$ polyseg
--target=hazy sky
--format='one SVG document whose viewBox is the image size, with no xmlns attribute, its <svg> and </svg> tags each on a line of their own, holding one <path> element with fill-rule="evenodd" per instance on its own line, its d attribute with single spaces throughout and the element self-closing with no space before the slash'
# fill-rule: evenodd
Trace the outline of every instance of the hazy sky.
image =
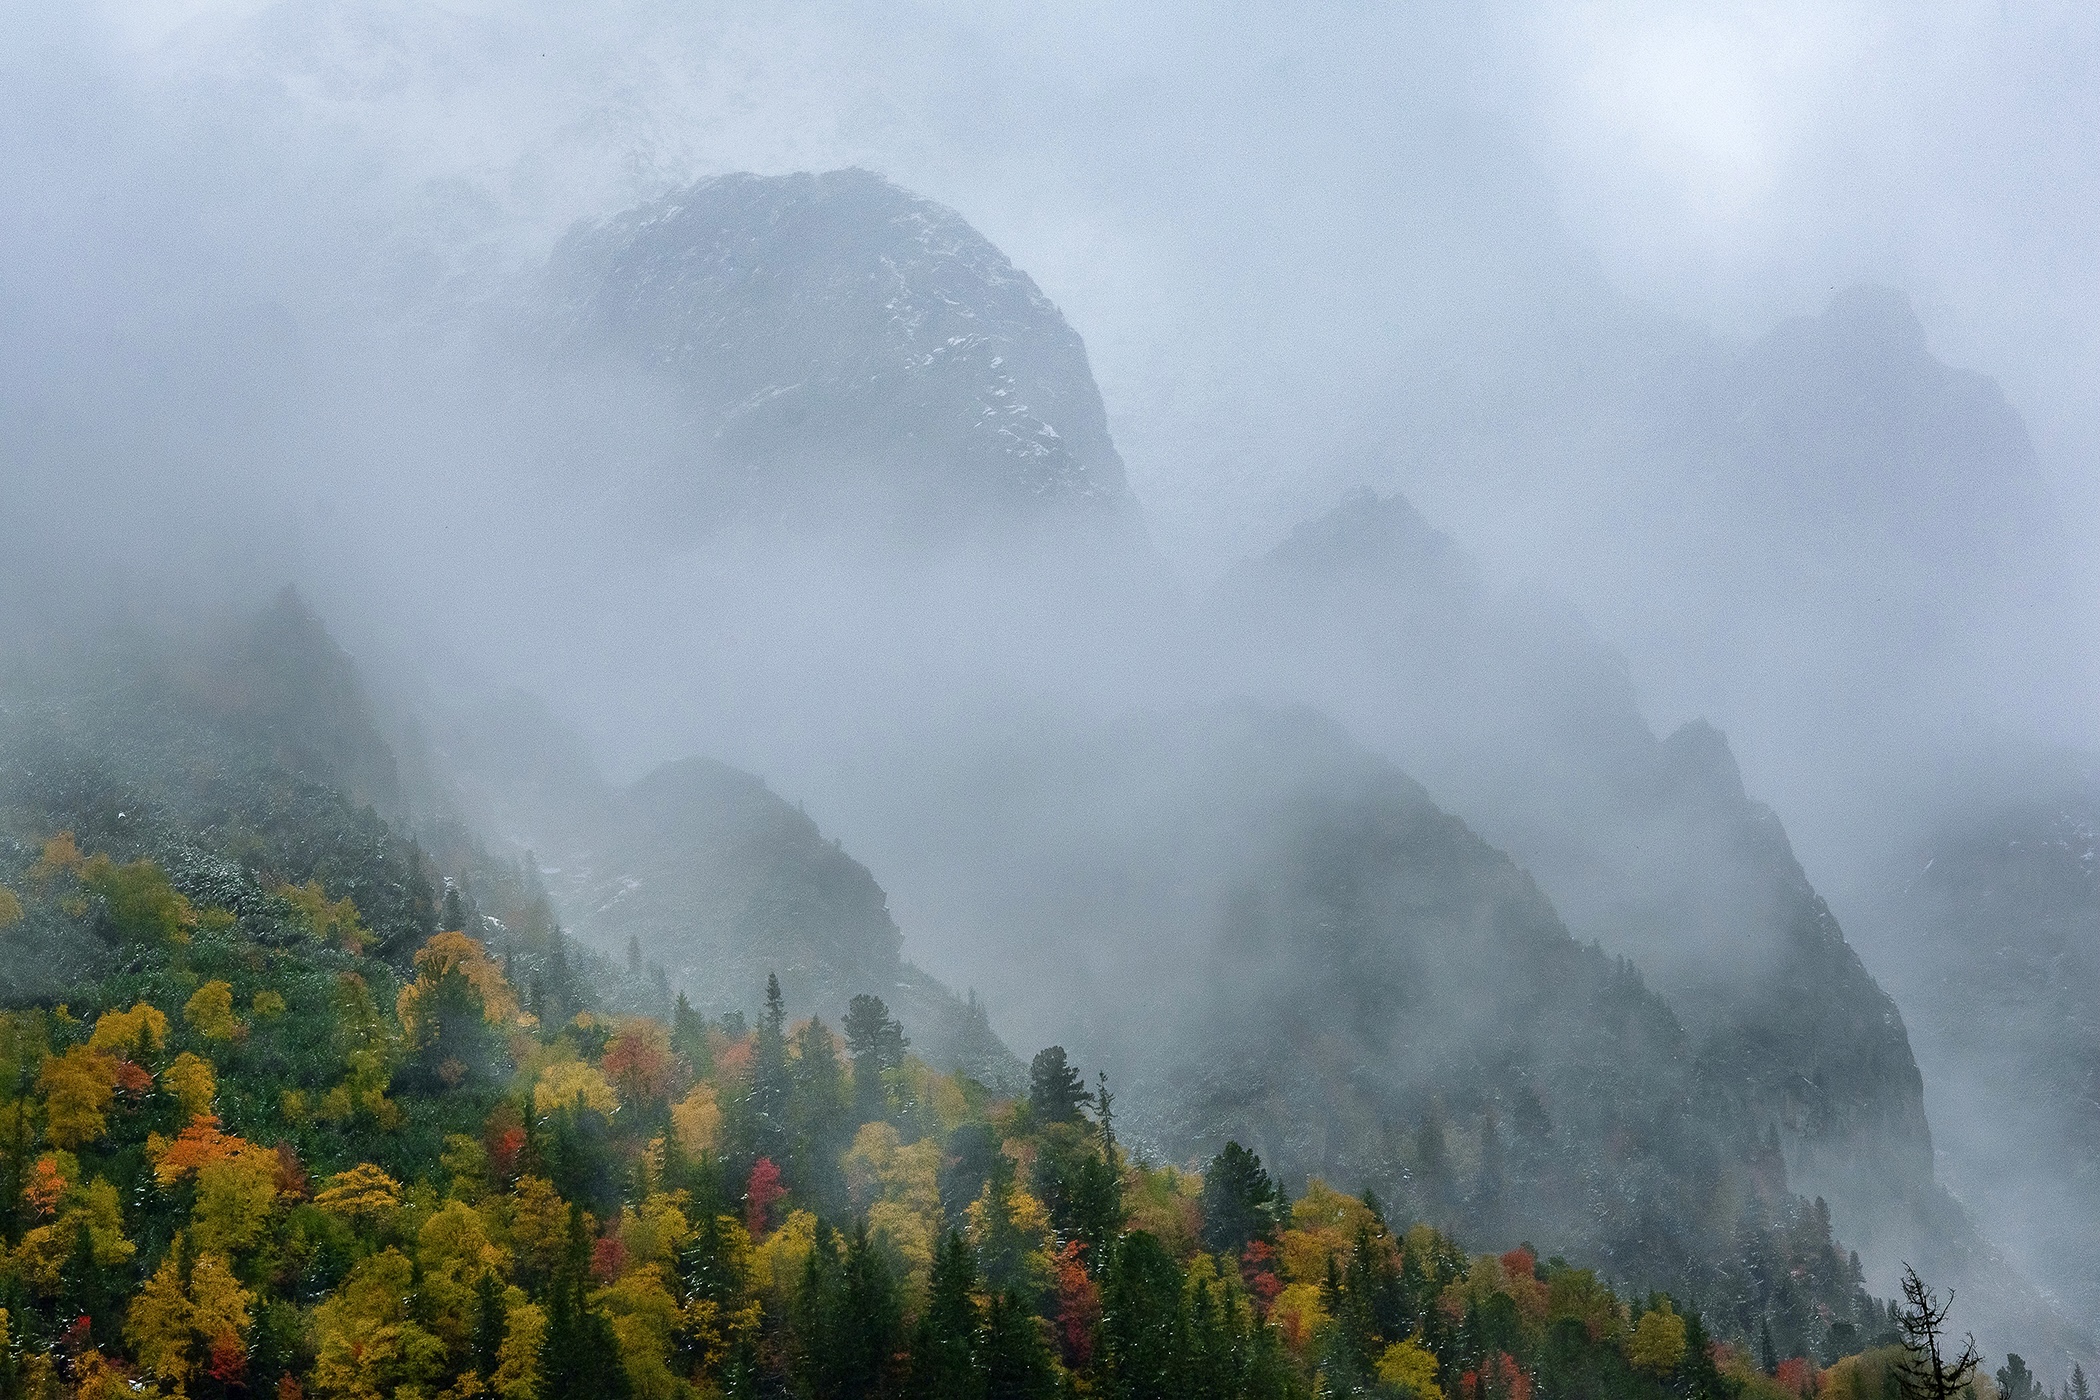
<svg viewBox="0 0 2100 1400">
<path fill-rule="evenodd" d="M 2100 513 L 2100 8 L 2077 3 L 1892 3 L 1200 6 L 781 3 L 429 3 L 425 0 L 130 0 L 73 8 L 0 38 L 17 130 L 53 130 L 47 149 L 12 158 L 56 170 L 129 144 L 140 187 L 159 180 L 222 204 L 197 222 L 237 242 L 307 239 L 270 221 L 387 229 L 399 283 L 488 267 L 490 247 L 529 257 L 571 221 L 705 173 L 866 164 L 962 210 L 1043 284 L 1087 338 L 1117 427 L 1166 546 L 1212 567 L 1210 538 L 1289 468 L 1230 450 L 1267 406 L 1298 425 L 1366 391 L 1304 366 L 1351 316 L 1405 316 L 1407 294 L 1362 286 L 1361 268 L 1381 264 L 1397 286 L 1411 271 L 1393 211 L 1451 204 L 1508 210 L 1518 238 L 1595 266 L 1638 298 L 1736 334 L 1819 308 L 1834 288 L 1868 278 L 1908 290 L 1944 359 L 1998 376 L 2035 433 L 2052 477 L 2076 514 Z M 313 265 L 277 247 L 278 269 L 311 280 Z"/>
</svg>

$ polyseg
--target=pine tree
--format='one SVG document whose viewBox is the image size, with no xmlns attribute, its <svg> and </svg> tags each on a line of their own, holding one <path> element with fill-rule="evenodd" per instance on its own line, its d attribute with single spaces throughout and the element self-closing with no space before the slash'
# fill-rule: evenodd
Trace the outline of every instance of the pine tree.
<svg viewBox="0 0 2100 1400">
<path fill-rule="evenodd" d="M 1038 1123 L 1068 1123 L 1081 1121 L 1081 1107 L 1093 1103 L 1093 1094 L 1086 1089 L 1079 1073 L 1069 1064 L 1065 1048 L 1052 1045 L 1038 1052 L 1030 1066 L 1030 1107 Z"/>
<path fill-rule="evenodd" d="M 2092 1393 L 2086 1376 L 2081 1365 L 2074 1363 L 2069 1383 L 2069 1400 L 2092 1400 Z"/>
<path fill-rule="evenodd" d="M 880 997 L 865 994 L 853 996 L 842 1025 L 853 1066 L 854 1116 L 858 1122 L 876 1121 L 888 1116 L 889 1106 L 882 1073 L 902 1067 L 908 1041 L 900 1023 L 890 1016 L 888 1007 Z"/>
</svg>

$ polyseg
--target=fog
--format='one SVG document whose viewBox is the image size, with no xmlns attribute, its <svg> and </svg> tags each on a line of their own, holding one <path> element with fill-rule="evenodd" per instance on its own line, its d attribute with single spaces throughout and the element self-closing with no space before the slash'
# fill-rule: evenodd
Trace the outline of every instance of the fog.
<svg viewBox="0 0 2100 1400">
<path fill-rule="evenodd" d="M 539 696 L 616 784 L 693 753 L 756 771 L 874 872 L 916 963 L 952 985 L 979 987 L 1015 1048 L 1063 1036 L 1142 1074 L 1148 989 L 1190 963 L 1229 984 L 1237 967 L 1205 921 L 1269 808 L 1303 796 L 1214 705 L 1309 706 L 1516 859 L 1578 938 L 1630 956 L 1696 1036 L 1724 1027 L 1773 982 L 1810 882 L 1910 1026 L 1942 1178 L 2080 1328 L 2100 1322 L 2100 1276 L 2058 1260 L 2054 1219 L 2100 1243 L 2100 1206 L 2045 1163 L 2089 1141 L 2091 1102 L 2022 1100 L 2018 1130 L 2037 1150 L 2011 1187 L 1983 1167 L 1996 1082 L 1948 1025 L 1970 927 L 1952 916 L 1930 949 L 1905 891 L 1943 832 L 2021 804 L 2085 801 L 2100 727 L 2100 17 L 2086 7 L 1840 5 L 1197 8 L 809 5 L 187 2 L 18 16 L 0 40 L 0 646 L 106 623 L 238 612 L 294 581 L 398 712 L 457 719 L 508 688 Z M 955 211 L 1029 277 L 1082 340 L 1092 380 L 1051 437 L 1106 411 L 1083 467 L 1108 505 L 1079 519 L 957 507 L 937 473 L 902 491 L 892 449 L 781 432 L 761 478 L 695 408 L 694 346 L 591 320 L 601 265 L 564 237 L 710 176 L 864 168 Z M 1925 1147 L 1901 1092 L 1897 1124 L 1788 1138 L 1798 1178 L 1827 1193 L 1884 1276 L 1907 1236 L 1867 1207 L 1869 1164 Z M 2087 1003 L 2098 931 L 2072 918 L 2069 978 Z M 2041 1035 L 2043 1003 L 1961 1008 Z M 1361 513 L 1293 536 L 1348 497 Z"/>
</svg>

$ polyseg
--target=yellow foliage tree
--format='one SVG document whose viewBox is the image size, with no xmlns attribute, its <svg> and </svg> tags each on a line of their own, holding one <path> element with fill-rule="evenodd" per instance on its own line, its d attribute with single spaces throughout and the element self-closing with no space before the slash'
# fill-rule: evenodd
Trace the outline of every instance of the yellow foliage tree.
<svg viewBox="0 0 2100 1400">
<path fill-rule="evenodd" d="M 243 1029 L 234 1013 L 231 985 L 221 979 L 205 982 L 186 1002 L 183 1012 L 184 1020 L 207 1040 L 224 1041 L 236 1039 Z"/>
<path fill-rule="evenodd" d="M 102 1138 L 107 1130 L 106 1114 L 114 1098 L 117 1075 L 117 1059 L 77 1045 L 63 1055 L 46 1059 L 38 1078 L 46 1099 L 46 1132 L 52 1144 L 71 1149 Z"/>
<path fill-rule="evenodd" d="M 1310 1347 L 1330 1319 L 1319 1286 L 1311 1283 L 1293 1283 L 1286 1286 L 1271 1305 L 1268 1320 L 1291 1349 L 1302 1354 Z"/>
<path fill-rule="evenodd" d="M 519 1005 L 501 970 L 481 943 L 456 930 L 433 935 L 414 956 L 418 978 L 399 992 L 395 1007 L 409 1045 L 420 1046 L 428 1042 L 432 1027 L 426 1026 L 423 1011 L 441 979 L 452 973 L 465 978 L 481 1001 L 483 1018 L 490 1024 L 511 1025 L 519 1021 Z"/>
<path fill-rule="evenodd" d="M 467 1343 L 475 1287 L 484 1274 L 507 1275 L 509 1262 L 506 1252 L 490 1240 L 482 1215 L 464 1202 L 452 1201 L 433 1213 L 423 1225 L 417 1236 L 417 1261 L 422 1268 L 423 1286 L 435 1326 L 449 1347 L 457 1351 Z"/>
<path fill-rule="evenodd" d="M 689 1390 L 667 1364 L 683 1323 L 681 1309 L 666 1285 L 664 1267 L 649 1263 L 594 1293 L 593 1302 L 610 1316 L 624 1368 L 631 1383 L 635 1400 L 671 1400 Z"/>
<path fill-rule="evenodd" d="M 1592 1341 L 1601 1341 L 1617 1337 L 1624 1330 L 1625 1318 L 1622 1306 L 1612 1292 L 1590 1270 L 1561 1269 L 1555 1271 L 1548 1289 L 1546 1322 L 1550 1326 L 1564 1320 L 1580 1321 Z"/>
<path fill-rule="evenodd" d="M 142 1052 L 157 1052 L 164 1048 L 168 1027 L 167 1016 L 149 1003 L 139 1002 L 127 1011 L 105 1013 L 97 1019 L 89 1041 L 89 1049 L 121 1056 L 139 1058 Z"/>
<path fill-rule="evenodd" d="M 24 911 L 19 899 L 13 891 L 4 886 L 0 886 L 0 930 L 8 929 L 21 922 L 24 916 Z"/>
<path fill-rule="evenodd" d="M 414 1289 L 414 1264 L 397 1249 L 391 1247 L 357 1262 L 340 1288 L 315 1309 L 313 1320 L 317 1348 L 310 1379 L 313 1393 L 342 1400 L 380 1400 L 400 1394 L 413 1394 L 443 1374 L 446 1361 L 445 1343 L 415 1322 L 407 1311 Z"/>
<path fill-rule="evenodd" d="M 209 1062 L 191 1052 L 185 1051 L 161 1074 L 161 1084 L 166 1091 L 173 1095 L 192 1117 L 209 1114 L 215 1098 L 217 1086 L 215 1072 Z"/>
<path fill-rule="evenodd" d="M 680 1204 L 681 1197 L 658 1191 L 647 1196 L 639 1207 L 627 1207 L 622 1211 L 620 1236 L 630 1263 L 636 1266 L 655 1262 L 668 1268 L 675 1265 L 679 1253 L 692 1237 L 692 1227 Z"/>
<path fill-rule="evenodd" d="M 720 1144 L 724 1120 L 715 1088 L 703 1082 L 694 1086 L 671 1110 L 672 1126 L 681 1150 L 694 1157 L 717 1148 Z"/>
<path fill-rule="evenodd" d="M 803 1268 L 815 1241 L 816 1217 L 807 1210 L 792 1211 L 786 1221 L 751 1251 L 751 1273 L 754 1286 L 784 1299 L 798 1286 Z"/>
<path fill-rule="evenodd" d="M 370 937 L 369 931 L 361 925 L 359 911 L 348 896 L 331 903 L 318 882 L 310 881 L 301 886 L 281 885 L 272 892 L 294 904 L 316 939 L 339 942 L 351 953 L 361 953 Z"/>
<path fill-rule="evenodd" d="M 561 1109 L 575 1106 L 580 1099 L 583 1106 L 609 1116 L 617 1110 L 617 1100 L 611 1085 L 597 1068 L 581 1061 L 564 1061 L 550 1065 L 542 1071 L 535 1086 L 533 1102 L 536 1115 L 547 1115 Z"/>
<path fill-rule="evenodd" d="M 65 1187 L 55 1205 L 55 1219 L 26 1231 L 9 1258 L 15 1269 L 37 1289 L 47 1294 L 58 1291 L 65 1262 L 78 1243 L 81 1227 L 86 1226 L 95 1262 L 105 1267 L 116 1267 L 129 1261 L 137 1251 L 135 1245 L 124 1237 L 120 1198 L 114 1185 L 99 1178 L 80 1186 Z"/>
<path fill-rule="evenodd" d="M 179 1256 L 183 1253 L 179 1239 L 130 1305 L 124 1333 L 134 1356 L 146 1371 L 182 1389 L 201 1367 L 200 1352 L 225 1338 L 236 1338 L 249 1326 L 251 1295 L 241 1287 L 224 1258 L 207 1252 L 196 1256 L 185 1287 Z"/>
<path fill-rule="evenodd" d="M 202 1164 L 197 1171 L 193 1237 L 200 1248 L 231 1255 L 249 1247 L 261 1236 L 277 1199 L 278 1157 L 274 1151 L 234 1138 L 239 1146 L 224 1156 Z"/>
<path fill-rule="evenodd" d="M 1411 1338 L 1388 1346 L 1380 1356 L 1376 1369 L 1380 1381 L 1397 1389 L 1412 1400 L 1442 1400 L 1442 1392 L 1437 1382 L 1437 1362 L 1434 1354 Z"/>
<path fill-rule="evenodd" d="M 84 857 L 77 845 L 75 835 L 71 830 L 64 830 L 45 841 L 38 861 L 31 867 L 29 874 L 32 881 L 40 885 L 63 873 L 77 874 L 84 863 Z"/>
<path fill-rule="evenodd" d="M 568 1207 L 549 1180 L 528 1175 L 517 1180 L 509 1204 L 509 1234 L 521 1262 L 542 1276 L 549 1274 L 558 1266 L 567 1239 Z"/>
<path fill-rule="evenodd" d="M 402 1199 L 401 1184 L 372 1163 L 360 1163 L 328 1179 L 328 1184 L 314 1196 L 314 1205 L 325 1212 L 348 1219 L 357 1224 L 371 1224 L 384 1220 L 400 1207 Z"/>
<path fill-rule="evenodd" d="M 536 1400 L 539 1377 L 538 1357 L 548 1328 L 544 1309 L 526 1300 L 522 1290 L 513 1288 L 508 1291 L 505 1334 L 498 1351 L 495 1374 L 490 1378 L 490 1387 L 501 1400 Z"/>
<path fill-rule="evenodd" d="M 1684 1321 L 1665 1300 L 1655 1309 L 1644 1313 L 1636 1325 L 1627 1347 L 1628 1360 L 1637 1368 L 1659 1375 L 1667 1375 L 1675 1371 L 1684 1358 L 1687 1348 L 1687 1329 Z"/>
<path fill-rule="evenodd" d="M 928 1138 L 904 1147 L 895 1128 L 886 1123 L 869 1123 L 861 1129 L 842 1163 L 853 1203 L 865 1213 L 870 1236 L 901 1260 L 915 1289 L 929 1281 L 934 1251 L 945 1224 L 937 1183 L 940 1155 L 937 1139 Z"/>
</svg>

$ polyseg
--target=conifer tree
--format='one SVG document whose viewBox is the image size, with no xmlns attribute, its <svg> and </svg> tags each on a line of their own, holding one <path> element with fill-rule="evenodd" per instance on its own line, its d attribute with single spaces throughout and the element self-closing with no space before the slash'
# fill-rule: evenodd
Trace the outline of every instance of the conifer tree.
<svg viewBox="0 0 2100 1400">
<path fill-rule="evenodd" d="M 475 1316 L 473 1340 L 475 1369 L 484 1379 L 494 1375 L 500 1350 L 507 1328 L 503 1288 L 493 1271 L 483 1273 L 476 1286 L 475 1297 Z"/>
<path fill-rule="evenodd" d="M 864 994 L 853 996 L 842 1025 L 852 1062 L 855 1120 L 866 1123 L 887 1117 L 889 1107 L 882 1074 L 902 1067 L 908 1040 L 900 1023 L 891 1017 L 886 1003 L 878 996 Z"/>
<path fill-rule="evenodd" d="M 769 973 L 766 991 L 766 1008 L 758 1026 L 749 1097 L 752 1144 L 755 1155 L 785 1161 L 789 1156 L 788 1106 L 791 1089 L 787 1060 L 784 1001 L 776 975 Z"/>
<path fill-rule="evenodd" d="M 1117 1400 L 1159 1400 L 1178 1395 L 1184 1336 L 1181 1273 L 1170 1255 L 1150 1232 L 1133 1231 L 1122 1238 L 1103 1280 L 1103 1306 L 1097 1367 L 1103 1393 Z"/>
<path fill-rule="evenodd" d="M 985 1390 L 977 1356 L 981 1321 L 974 1297 L 978 1282 L 974 1255 L 961 1233 L 950 1230 L 936 1246 L 926 1303 L 913 1334 L 909 1393 L 924 1400 L 980 1400 Z"/>
<path fill-rule="evenodd" d="M 1965 1387 L 1981 1363 L 1972 1337 L 1966 1338 L 1961 1351 L 1950 1361 L 1945 1355 L 1949 1337 L 1945 1327 L 1953 1302 L 1952 1294 L 1943 1305 L 1906 1262 L 1901 1282 L 1904 1303 L 1896 1313 L 1907 1355 L 1894 1368 L 1905 1400 L 1953 1400 Z"/>
<path fill-rule="evenodd" d="M 1052 1045 L 1038 1052 L 1031 1063 L 1029 1103 L 1036 1120 L 1042 1123 L 1068 1123 L 1081 1121 L 1081 1108 L 1093 1102 L 1093 1094 L 1087 1090 L 1079 1073 L 1069 1064 L 1065 1048 Z"/>
<path fill-rule="evenodd" d="M 1202 1197 L 1203 1241 L 1207 1249 L 1237 1258 L 1251 1240 L 1272 1238 L 1281 1213 L 1281 1194 L 1256 1155 L 1236 1142 L 1229 1142 L 1205 1170 Z"/>
<path fill-rule="evenodd" d="M 1057 1392 L 1055 1375 L 1038 1320 L 1016 1292 L 1009 1289 L 994 1295 L 987 1308 L 981 1348 L 985 1400 L 1050 1400 Z"/>
<path fill-rule="evenodd" d="M 588 1298 L 591 1239 L 581 1205 L 570 1204 L 568 1236 L 561 1263 L 549 1285 L 546 1306 L 547 1326 L 540 1350 L 536 1400 L 629 1400 L 631 1389 L 609 1318 L 590 1307 Z"/>
</svg>

